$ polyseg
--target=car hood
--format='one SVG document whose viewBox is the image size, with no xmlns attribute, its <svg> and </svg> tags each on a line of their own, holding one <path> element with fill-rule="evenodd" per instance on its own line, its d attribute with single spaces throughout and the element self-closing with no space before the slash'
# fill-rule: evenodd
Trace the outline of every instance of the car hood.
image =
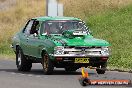
<svg viewBox="0 0 132 88">
<path fill-rule="evenodd" d="M 66 38 L 63 36 L 51 36 L 51 40 L 52 38 L 53 42 L 56 42 L 56 40 L 58 44 L 59 43 L 63 45 L 64 46 L 109 46 L 110 45 L 107 41 L 100 39 L 92 38 L 94 37 L 90 35 L 86 35 L 82 37 L 81 35 L 81 37 L 79 36 L 72 38 Z"/>
</svg>

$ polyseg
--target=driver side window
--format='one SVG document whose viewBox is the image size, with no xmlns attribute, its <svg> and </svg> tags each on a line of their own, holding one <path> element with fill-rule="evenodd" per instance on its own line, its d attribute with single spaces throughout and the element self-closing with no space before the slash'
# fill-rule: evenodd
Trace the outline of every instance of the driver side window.
<svg viewBox="0 0 132 88">
<path fill-rule="evenodd" d="M 23 32 L 27 35 L 31 35 L 36 33 L 37 34 L 38 34 L 39 28 L 40 26 L 39 21 L 30 20 L 25 27 L 24 31 Z"/>
<path fill-rule="evenodd" d="M 31 21 L 28 21 L 23 32 L 27 35 L 30 35 L 30 31 L 32 27 L 33 23 L 33 20 L 29 20 Z"/>
<path fill-rule="evenodd" d="M 35 32 L 38 36 L 39 27 L 40 27 L 39 21 L 34 21 L 32 27 L 30 31 L 30 34 L 35 34 Z"/>
</svg>

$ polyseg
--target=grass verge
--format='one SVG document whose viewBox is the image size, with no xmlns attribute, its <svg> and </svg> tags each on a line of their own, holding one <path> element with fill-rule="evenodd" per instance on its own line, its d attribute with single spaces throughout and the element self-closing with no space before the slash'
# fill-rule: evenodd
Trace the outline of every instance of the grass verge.
<svg viewBox="0 0 132 88">
<path fill-rule="evenodd" d="M 112 55 L 109 60 L 109 66 L 114 66 L 120 68 L 127 68 L 131 69 L 132 67 L 132 35 L 132 5 L 116 10 L 110 10 L 103 13 L 104 14 L 99 14 L 89 17 L 88 18 L 87 24 L 90 26 L 93 32 L 93 35 L 98 38 L 101 38 L 107 40 L 111 43 L 111 47 Z"/>
</svg>

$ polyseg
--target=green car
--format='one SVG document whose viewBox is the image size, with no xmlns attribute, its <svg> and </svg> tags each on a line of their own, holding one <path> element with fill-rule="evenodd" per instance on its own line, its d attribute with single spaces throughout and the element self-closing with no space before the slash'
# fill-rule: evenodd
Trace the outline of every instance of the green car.
<svg viewBox="0 0 132 88">
<path fill-rule="evenodd" d="M 21 31 L 16 34 L 12 39 L 12 47 L 16 55 L 16 64 L 19 72 L 20 71 L 30 71 L 32 66 L 32 63 L 41 63 L 43 67 L 44 74 L 52 74 L 54 69 L 54 67 L 59 68 L 65 68 L 66 71 L 75 71 L 81 67 L 88 67 L 95 68 L 98 74 L 104 74 L 106 70 L 107 62 L 109 55 L 109 50 L 108 46 L 110 46 L 110 44 L 106 41 L 101 39 L 97 39 L 92 36 L 89 29 L 82 20 L 77 18 L 71 17 L 37 17 L 29 20 L 21 30 Z"/>
</svg>

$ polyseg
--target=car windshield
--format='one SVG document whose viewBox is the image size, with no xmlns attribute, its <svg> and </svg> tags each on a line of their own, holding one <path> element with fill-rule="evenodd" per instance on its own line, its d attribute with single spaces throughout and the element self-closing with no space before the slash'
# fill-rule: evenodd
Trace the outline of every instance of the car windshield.
<svg viewBox="0 0 132 88">
<path fill-rule="evenodd" d="M 87 27 L 85 26 L 84 22 L 80 21 L 48 21 L 44 24 L 43 25 L 44 29 L 45 29 L 43 33 L 54 34 L 61 34 L 64 32 L 62 31 L 69 30 L 76 30 L 87 31 L 88 32 L 89 31 Z"/>
</svg>

